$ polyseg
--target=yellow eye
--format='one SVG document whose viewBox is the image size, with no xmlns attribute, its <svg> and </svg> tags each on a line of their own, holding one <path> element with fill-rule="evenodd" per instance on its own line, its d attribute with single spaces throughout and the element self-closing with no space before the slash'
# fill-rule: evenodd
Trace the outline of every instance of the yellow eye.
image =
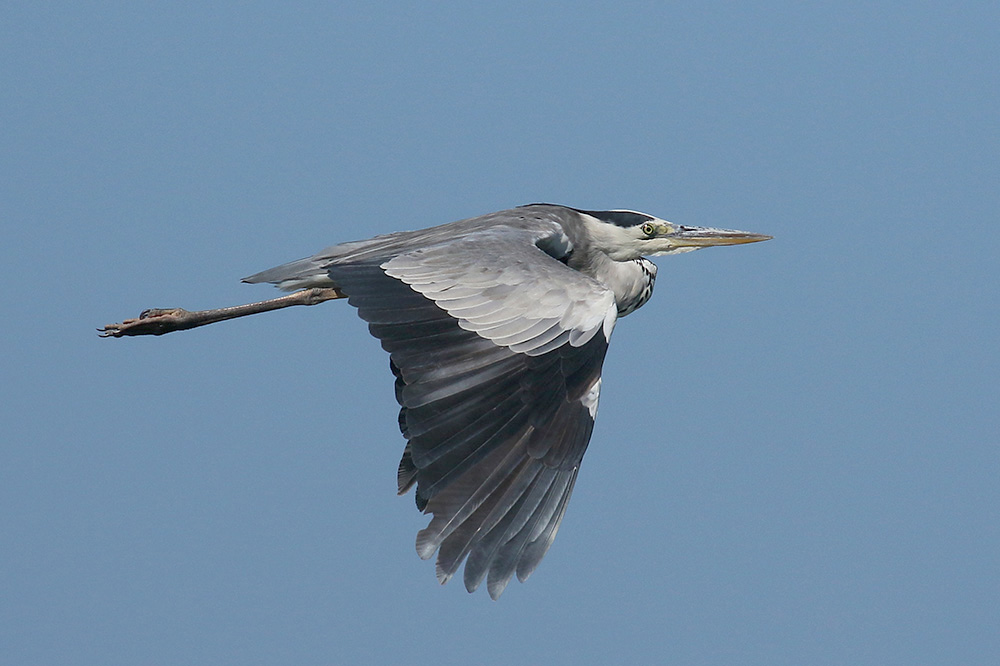
<svg viewBox="0 0 1000 666">
<path fill-rule="evenodd" d="M 644 223 L 640 229 L 643 234 L 650 237 L 655 234 L 655 228 L 653 224 L 649 223 Z"/>
</svg>

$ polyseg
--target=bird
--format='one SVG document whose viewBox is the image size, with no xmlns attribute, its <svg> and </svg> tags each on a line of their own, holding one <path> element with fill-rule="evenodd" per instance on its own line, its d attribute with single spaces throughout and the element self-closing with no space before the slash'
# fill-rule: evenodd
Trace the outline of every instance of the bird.
<svg viewBox="0 0 1000 666">
<path fill-rule="evenodd" d="M 397 492 L 401 495 L 414 488 L 416 507 L 431 519 L 415 540 L 419 557 L 436 559 L 436 576 L 443 585 L 464 565 L 464 587 L 472 593 L 485 581 L 490 598 L 497 600 L 515 575 L 523 583 L 536 569 L 556 537 L 593 431 L 601 388 L 602 367 L 616 321 L 643 306 L 652 296 L 658 267 L 646 257 L 673 255 L 705 247 L 763 242 L 772 236 L 740 231 L 680 225 L 634 210 L 583 210 L 555 204 L 531 204 L 420 230 L 398 232 L 331 246 L 315 254 L 244 278 L 244 283 L 269 283 L 293 294 L 235 307 L 190 312 L 179 308 L 145 310 L 139 317 L 98 329 L 103 337 L 161 334 L 294 305 L 311 305 L 345 297 L 388 353 L 400 410 L 397 422 L 406 442 L 397 471 Z"/>
</svg>

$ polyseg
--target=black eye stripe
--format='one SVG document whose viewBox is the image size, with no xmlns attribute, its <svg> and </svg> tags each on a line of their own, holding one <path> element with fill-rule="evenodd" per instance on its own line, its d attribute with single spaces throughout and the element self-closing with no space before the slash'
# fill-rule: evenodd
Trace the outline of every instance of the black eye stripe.
<svg viewBox="0 0 1000 666">
<path fill-rule="evenodd" d="M 654 220 L 655 218 L 646 214 L 628 211 L 590 211 L 573 209 L 583 213 L 589 215 L 606 222 L 622 227 L 633 227 Z"/>
</svg>

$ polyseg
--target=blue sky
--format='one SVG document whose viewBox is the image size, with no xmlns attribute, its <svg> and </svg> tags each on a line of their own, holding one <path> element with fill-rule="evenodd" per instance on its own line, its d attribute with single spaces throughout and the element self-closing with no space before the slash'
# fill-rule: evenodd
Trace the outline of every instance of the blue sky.
<svg viewBox="0 0 1000 666">
<path fill-rule="evenodd" d="M 997 268 L 1000 141 L 1000 12 L 995 3 L 459 3 L 34 3 L 0 8 L 0 218 L 3 222 L 0 371 L 0 661 L 13 664 L 672 663 L 681 664 L 992 664 L 1000 655 L 1000 417 L 1000 272 Z M 158 338 L 100 340 L 93 329 L 155 306 L 212 307 L 271 297 L 271 289 L 239 284 L 239 278 L 341 241 L 432 225 L 537 200 L 593 209 L 628 207 L 684 224 L 736 228 L 774 235 L 773 242 L 663 258 L 652 302 L 617 326 L 604 375 L 600 418 L 558 539 L 528 584 L 513 583 L 499 602 L 435 582 L 433 565 L 416 558 L 412 539 L 427 520 L 393 490 L 401 446 L 388 360 L 344 302 L 289 310 Z"/>
</svg>

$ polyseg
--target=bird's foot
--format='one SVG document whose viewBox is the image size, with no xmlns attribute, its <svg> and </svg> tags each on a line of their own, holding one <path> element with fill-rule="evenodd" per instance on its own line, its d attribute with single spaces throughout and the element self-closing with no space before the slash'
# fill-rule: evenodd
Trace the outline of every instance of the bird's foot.
<svg viewBox="0 0 1000 666">
<path fill-rule="evenodd" d="M 305 289 L 273 299 L 241 305 L 206 310 L 188 311 L 180 308 L 144 310 L 137 319 L 127 319 L 121 323 L 111 324 L 98 329 L 100 337 L 118 337 L 144 335 L 161 335 L 175 331 L 190 329 L 221 321 L 297 305 L 313 305 L 329 300 L 338 299 L 347 297 L 337 287 Z"/>
<path fill-rule="evenodd" d="M 174 308 L 164 309 L 154 308 L 145 310 L 137 318 L 127 319 L 120 323 L 110 324 L 98 329 L 100 337 L 118 337 L 142 335 L 161 335 L 181 328 L 191 313 L 181 308 Z"/>
</svg>

